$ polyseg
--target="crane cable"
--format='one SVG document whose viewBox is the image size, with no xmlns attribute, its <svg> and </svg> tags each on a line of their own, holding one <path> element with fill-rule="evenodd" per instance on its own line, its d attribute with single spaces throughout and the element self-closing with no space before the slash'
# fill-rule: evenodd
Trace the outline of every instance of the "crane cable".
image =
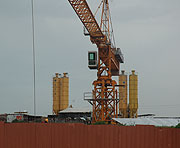
<svg viewBox="0 0 180 148">
<path fill-rule="evenodd" d="M 116 45 L 114 33 L 112 21 L 110 9 L 109 10 L 110 21 L 111 27 L 111 38 L 113 41 L 113 46 L 116 47 Z"/>
<path fill-rule="evenodd" d="M 35 1 L 31 0 L 31 17 L 32 21 L 31 19 L 32 23 L 32 47 L 33 61 L 33 94 L 34 108 L 34 116 L 36 116 L 36 66 L 35 51 L 35 34 L 34 19 L 34 2 Z"/>
<path fill-rule="evenodd" d="M 112 38 L 113 42 L 113 47 L 116 47 L 116 45 L 114 33 L 112 22 L 111 13 L 110 12 L 110 8 L 109 10 L 110 22 L 111 28 L 111 32 L 110 41 Z M 104 0 L 102 0 L 99 5 L 97 9 L 94 14 L 94 18 L 95 17 L 98 11 L 103 3 Z"/>
<path fill-rule="evenodd" d="M 103 2 L 103 0 L 102 0 L 97 9 L 95 13 L 94 12 L 94 17 L 95 17 L 102 4 Z"/>
</svg>

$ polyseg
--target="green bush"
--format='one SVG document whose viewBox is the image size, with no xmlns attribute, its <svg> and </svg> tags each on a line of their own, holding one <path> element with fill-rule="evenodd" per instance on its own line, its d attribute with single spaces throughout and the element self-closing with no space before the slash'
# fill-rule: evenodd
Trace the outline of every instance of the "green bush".
<svg viewBox="0 0 180 148">
<path fill-rule="evenodd" d="M 11 122 L 14 123 L 20 123 L 25 122 L 23 120 L 19 120 L 15 119 Z"/>
<path fill-rule="evenodd" d="M 174 127 L 176 128 L 180 128 L 180 122 L 179 124 Z"/>
<path fill-rule="evenodd" d="M 95 125 L 105 125 L 107 123 L 104 121 L 99 121 L 95 123 L 92 124 Z"/>
</svg>

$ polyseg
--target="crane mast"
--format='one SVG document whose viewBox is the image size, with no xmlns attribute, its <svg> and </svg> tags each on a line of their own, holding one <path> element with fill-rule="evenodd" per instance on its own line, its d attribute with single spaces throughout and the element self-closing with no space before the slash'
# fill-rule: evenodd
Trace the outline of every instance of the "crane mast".
<svg viewBox="0 0 180 148">
<path fill-rule="evenodd" d="M 92 93 L 92 98 L 85 99 L 90 103 L 91 103 L 93 107 L 93 111 L 92 122 L 105 121 L 110 121 L 118 115 L 118 106 L 119 98 L 118 94 L 117 89 L 116 90 L 117 85 L 116 81 L 112 79 L 112 76 L 119 76 L 120 64 L 124 62 L 124 61 L 120 48 L 116 48 L 112 43 L 110 27 L 111 23 L 110 16 L 109 4 L 108 0 L 101 0 L 102 6 L 101 20 L 100 27 L 95 18 L 95 17 L 90 9 L 86 0 L 68 0 L 71 5 L 81 21 L 88 32 L 90 39 L 92 43 L 97 45 L 98 50 L 97 67 L 96 66 L 97 72 L 97 80 L 94 81 L 93 84 L 94 87 Z"/>
</svg>

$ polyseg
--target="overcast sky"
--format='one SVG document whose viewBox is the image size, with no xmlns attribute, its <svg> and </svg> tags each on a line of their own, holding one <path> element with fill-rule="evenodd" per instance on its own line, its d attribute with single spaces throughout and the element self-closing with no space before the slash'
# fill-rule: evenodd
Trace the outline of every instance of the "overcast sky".
<svg viewBox="0 0 180 148">
<path fill-rule="evenodd" d="M 153 113 L 159 116 L 180 116 L 180 68 L 179 64 L 180 46 L 180 10 L 179 8 L 180 4 L 179 0 L 110 0 L 110 4 L 116 43 L 116 46 L 121 48 L 125 58 L 125 63 L 121 65 L 121 70 L 124 69 L 129 73 L 133 68 L 138 72 L 139 80 L 139 114 L 149 113 Z M 88 108 L 92 107 L 87 102 L 83 101 L 83 93 L 92 91 L 92 83 L 96 78 L 96 71 L 89 70 L 87 64 L 87 52 L 90 50 L 96 50 L 96 46 L 91 44 L 89 37 L 83 36 L 82 24 L 71 7 L 67 0 L 35 0 L 35 38 L 36 60 L 36 69 L 37 115 L 46 115 L 52 113 L 52 79 L 55 72 L 63 73 L 68 71 L 70 79 L 70 103 L 75 107 Z M 22 111 L 26 110 L 33 115 L 33 77 L 32 54 L 32 40 L 31 17 L 31 0 L 0 0 L 0 113 L 12 113 L 16 111 Z M 94 13 L 101 0 L 87 0 Z"/>
</svg>

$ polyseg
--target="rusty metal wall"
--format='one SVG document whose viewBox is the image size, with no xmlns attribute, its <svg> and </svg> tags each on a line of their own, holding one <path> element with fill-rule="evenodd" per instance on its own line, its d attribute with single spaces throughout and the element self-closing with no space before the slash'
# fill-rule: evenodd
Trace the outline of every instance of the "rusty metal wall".
<svg viewBox="0 0 180 148">
<path fill-rule="evenodd" d="M 152 126 L 130 126 L 104 125 L 95 125 L 73 124 L 67 124 L 47 123 L 49 124 L 43 123 L 4 123 L 0 122 L 0 148 L 180 148 L 180 129 L 170 128 L 159 128 Z"/>
<path fill-rule="evenodd" d="M 0 121 L 0 148 L 3 148 L 4 144 L 4 123 Z"/>
</svg>

